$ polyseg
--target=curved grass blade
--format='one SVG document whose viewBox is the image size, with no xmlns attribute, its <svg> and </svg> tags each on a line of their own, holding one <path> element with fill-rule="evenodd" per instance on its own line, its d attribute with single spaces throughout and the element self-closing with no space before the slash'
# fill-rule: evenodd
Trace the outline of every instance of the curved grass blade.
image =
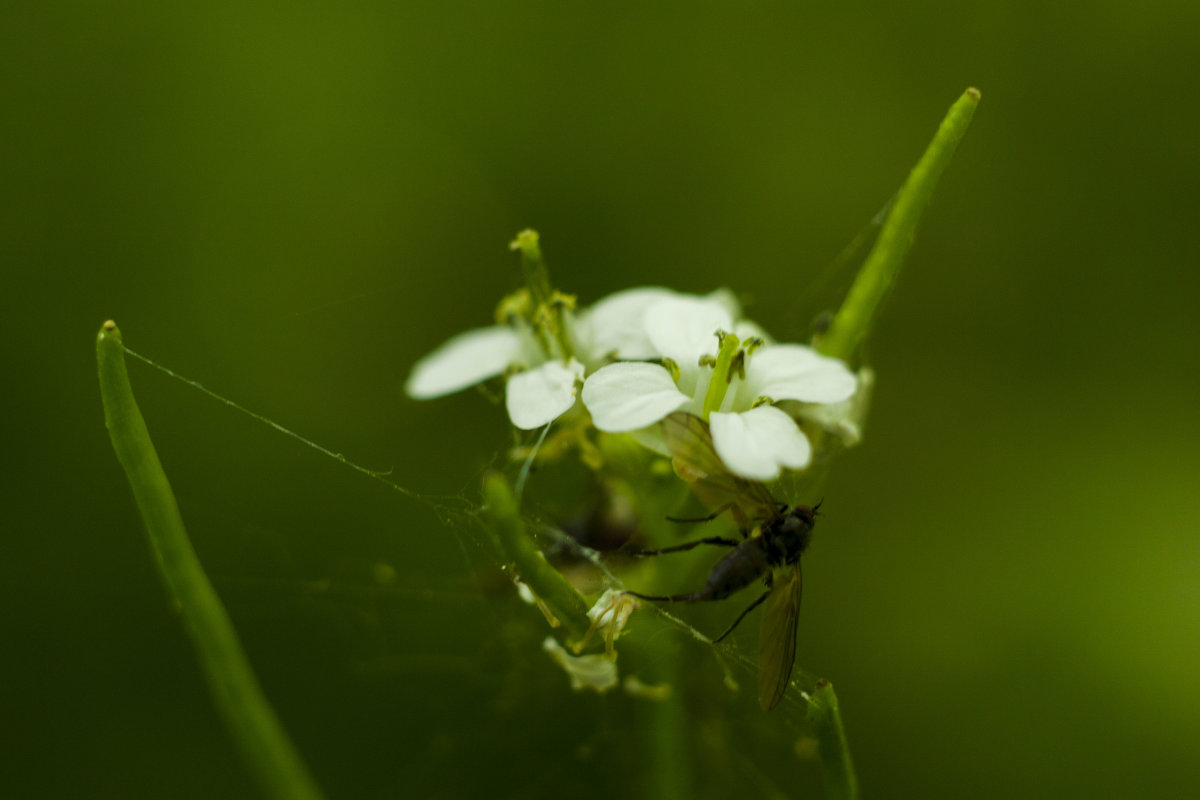
<svg viewBox="0 0 1200 800">
<path fill-rule="evenodd" d="M 846 360 L 853 358 L 869 330 L 873 317 L 902 265 L 913 240 L 922 214 L 941 175 L 968 129 L 981 96 L 977 89 L 969 88 L 952 106 L 920 160 L 912 170 L 892 205 L 885 221 L 845 300 L 835 316 L 828 331 L 820 340 L 818 348 L 822 354 Z"/>
<path fill-rule="evenodd" d="M 824 679 L 820 679 L 808 702 L 808 718 L 813 727 L 817 739 L 824 780 L 826 797 L 832 800 L 856 800 L 859 796 L 859 786 L 847 742 L 837 697 L 831 683 Z"/>
<path fill-rule="evenodd" d="M 178 608 L 196 651 L 212 696 L 246 762 L 267 796 L 281 800 L 320 800 L 323 795 L 297 753 L 261 689 L 221 601 L 209 581 L 189 541 L 174 496 L 132 392 L 127 375 L 122 337 L 115 323 L 107 321 L 97 336 L 98 371 L 106 424 L 115 452 L 126 474 L 146 528 L 147 536 L 168 593 Z"/>
</svg>

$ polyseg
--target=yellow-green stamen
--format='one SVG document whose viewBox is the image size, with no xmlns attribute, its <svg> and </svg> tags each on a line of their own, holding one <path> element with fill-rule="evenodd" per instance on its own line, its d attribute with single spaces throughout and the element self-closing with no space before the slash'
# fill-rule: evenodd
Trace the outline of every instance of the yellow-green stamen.
<svg viewBox="0 0 1200 800">
<path fill-rule="evenodd" d="M 735 373 L 739 379 L 745 380 L 745 364 L 747 354 L 745 350 L 739 349 L 732 361 L 729 367 L 726 378 L 727 383 L 732 383 Z"/>
<path fill-rule="evenodd" d="M 673 381 L 678 383 L 681 373 L 679 365 L 672 359 L 668 357 L 663 357 L 660 361 L 663 367 L 671 374 Z"/>
<path fill-rule="evenodd" d="M 495 313 L 495 320 L 498 325 L 505 325 L 510 324 L 517 319 L 529 320 L 532 314 L 533 306 L 529 288 L 521 288 L 503 298 L 497 306 Z"/>
</svg>

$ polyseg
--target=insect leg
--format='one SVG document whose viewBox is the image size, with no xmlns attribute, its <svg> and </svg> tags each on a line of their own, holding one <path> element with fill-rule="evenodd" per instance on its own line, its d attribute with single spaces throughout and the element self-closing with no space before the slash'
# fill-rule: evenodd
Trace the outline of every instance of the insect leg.
<svg viewBox="0 0 1200 800">
<path fill-rule="evenodd" d="M 766 600 L 772 591 L 768 589 L 740 614 L 730 626 L 721 634 L 712 641 L 718 643 L 727 637 L 750 612 Z"/>
<path fill-rule="evenodd" d="M 705 544 L 729 547 L 736 547 L 741 543 L 731 539 L 720 537 L 710 537 L 666 548 L 650 550 L 637 550 L 623 551 L 628 554 L 639 557 L 660 555 L 669 553 L 686 551 Z"/>
<path fill-rule="evenodd" d="M 669 516 L 665 517 L 668 521 L 680 523 L 699 523 L 711 521 L 717 518 L 722 513 L 735 507 L 735 504 L 731 502 L 721 506 L 711 514 L 707 516 L 695 518 L 680 518 Z"/>
<path fill-rule="evenodd" d="M 694 593 L 664 596 L 655 596 L 642 594 L 625 589 L 624 594 L 639 598 L 644 600 L 660 602 L 696 602 L 704 600 L 712 600 L 716 598 L 702 596 L 702 593 Z"/>
</svg>

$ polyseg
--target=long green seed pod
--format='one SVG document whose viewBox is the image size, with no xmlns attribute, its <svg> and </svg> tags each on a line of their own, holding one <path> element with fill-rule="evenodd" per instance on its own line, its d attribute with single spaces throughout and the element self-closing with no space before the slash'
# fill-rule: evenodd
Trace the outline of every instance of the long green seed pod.
<svg viewBox="0 0 1200 800">
<path fill-rule="evenodd" d="M 191 546 L 173 493 L 132 392 L 127 375 L 122 337 L 114 321 L 104 322 L 97 337 L 98 372 L 106 424 L 117 458 L 125 471 L 146 528 L 147 537 L 170 598 L 177 607 L 197 653 L 212 696 L 246 762 L 267 796 L 281 800 L 319 800 L 323 795 L 297 753 L 259 685 L 228 616 Z"/>
<path fill-rule="evenodd" d="M 969 87 L 950 109 L 924 154 L 914 168 L 897 196 L 874 244 L 828 331 L 818 344 L 818 349 L 825 355 L 850 360 L 866 336 L 878 307 L 903 263 L 914 238 L 918 223 L 937 183 L 969 126 L 981 96 L 977 89 Z"/>
</svg>

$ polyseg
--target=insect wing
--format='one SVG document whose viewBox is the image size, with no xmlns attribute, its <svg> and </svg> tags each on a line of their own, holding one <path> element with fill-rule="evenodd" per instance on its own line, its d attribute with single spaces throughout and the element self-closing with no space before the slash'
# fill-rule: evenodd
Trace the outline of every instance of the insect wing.
<svg viewBox="0 0 1200 800">
<path fill-rule="evenodd" d="M 795 657 L 797 629 L 801 599 L 802 580 L 799 561 L 791 569 L 775 571 L 773 588 L 766 601 L 759 642 L 759 679 L 758 698 L 763 711 L 770 711 L 780 702 L 789 684 Z"/>
<path fill-rule="evenodd" d="M 663 434 L 668 449 L 672 455 L 676 470 L 706 505 L 716 508 L 732 502 L 750 519 L 769 519 L 775 515 L 779 506 L 763 484 L 740 478 L 731 473 L 719 457 L 713 444 L 709 425 L 697 416 L 684 412 L 674 412 L 663 420 Z"/>
</svg>

